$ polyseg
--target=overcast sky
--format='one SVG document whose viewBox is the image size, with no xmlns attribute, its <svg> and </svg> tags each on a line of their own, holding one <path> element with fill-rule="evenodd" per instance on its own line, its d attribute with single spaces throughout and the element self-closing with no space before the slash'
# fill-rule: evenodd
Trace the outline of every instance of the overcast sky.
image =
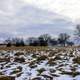
<svg viewBox="0 0 80 80">
<path fill-rule="evenodd" d="M 55 36 L 62 32 L 66 32 L 70 34 L 74 34 L 73 33 L 75 26 L 76 23 L 79 22 L 80 16 L 80 0 L 0 0 L 0 37 L 1 39 L 6 38 L 10 36 L 21 36 L 25 37 L 34 36 L 39 36 L 37 35 L 48 33 L 54 36 Z"/>
</svg>

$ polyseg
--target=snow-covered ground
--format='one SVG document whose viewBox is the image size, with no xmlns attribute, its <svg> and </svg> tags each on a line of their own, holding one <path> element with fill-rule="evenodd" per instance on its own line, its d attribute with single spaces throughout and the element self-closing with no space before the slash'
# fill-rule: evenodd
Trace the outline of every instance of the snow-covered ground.
<svg viewBox="0 0 80 80">
<path fill-rule="evenodd" d="M 0 51 L 0 75 L 3 75 L 14 76 L 16 80 L 80 80 L 80 50 L 78 49 L 67 49 L 63 50 L 54 49 L 50 50 L 42 51 L 28 52 L 24 50 L 25 51 Z"/>
</svg>

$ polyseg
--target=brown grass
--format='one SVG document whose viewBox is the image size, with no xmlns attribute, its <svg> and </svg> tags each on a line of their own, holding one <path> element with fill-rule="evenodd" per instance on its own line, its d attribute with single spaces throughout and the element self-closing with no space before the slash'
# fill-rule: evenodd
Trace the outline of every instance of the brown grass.
<svg viewBox="0 0 80 80">
<path fill-rule="evenodd" d="M 37 51 L 42 50 L 44 50 L 42 51 L 47 50 L 50 48 L 46 46 L 35 46 L 37 47 L 33 46 L 27 46 L 17 47 L 13 46 L 11 47 L 0 47 L 0 51 L 3 50 L 7 51 L 18 50 L 25 50 L 30 51 L 28 50 L 32 51 L 30 50 L 34 51 L 39 50 Z M 70 48 L 68 49 L 72 48 L 72 49 L 76 48 L 80 48 L 80 46 L 68 46 L 64 47 L 52 47 L 54 48 L 58 48 L 59 50 L 63 49 L 64 50 Z"/>
<path fill-rule="evenodd" d="M 4 50 L 8 51 L 9 49 L 9 51 L 14 50 L 34 50 L 32 51 L 39 50 L 44 50 L 48 49 L 48 47 L 44 47 L 36 46 L 38 47 L 28 46 L 25 46 L 21 47 L 0 47 L 0 50 Z"/>
</svg>

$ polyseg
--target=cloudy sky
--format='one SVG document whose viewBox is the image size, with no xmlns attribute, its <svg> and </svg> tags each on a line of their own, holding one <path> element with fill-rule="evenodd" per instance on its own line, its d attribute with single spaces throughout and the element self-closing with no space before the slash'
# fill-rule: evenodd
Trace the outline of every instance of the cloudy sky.
<svg viewBox="0 0 80 80">
<path fill-rule="evenodd" d="M 62 32 L 66 32 L 70 34 L 73 34 L 74 29 L 77 22 L 79 22 L 80 16 L 80 0 L 0 0 L 0 39 L 6 38 L 12 36 L 21 36 L 25 37 L 34 36 L 40 36 L 38 35 L 48 33 L 50 34 L 54 36 L 55 36 Z"/>
</svg>

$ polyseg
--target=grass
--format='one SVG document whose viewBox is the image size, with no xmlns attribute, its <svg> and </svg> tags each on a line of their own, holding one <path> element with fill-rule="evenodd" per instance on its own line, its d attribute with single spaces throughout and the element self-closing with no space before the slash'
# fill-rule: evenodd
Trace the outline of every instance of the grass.
<svg viewBox="0 0 80 80">
<path fill-rule="evenodd" d="M 9 51 L 18 50 L 22 50 L 33 51 L 37 51 L 35 50 L 42 51 L 40 50 L 44 51 L 49 49 L 49 47 L 47 46 L 35 46 L 37 47 L 33 46 L 27 46 L 17 47 L 13 46 L 11 47 L 0 47 L 0 52 L 2 50 Z M 63 48 L 63 50 L 72 48 L 72 49 L 76 48 L 80 48 L 80 46 L 74 46 L 70 47 L 72 46 L 60 47 L 56 46 L 58 47 L 50 47 L 53 48 L 58 48 L 58 50 L 62 50 Z"/>
<path fill-rule="evenodd" d="M 19 62 L 17 63 L 24 64 L 24 63 L 28 64 L 28 65 L 31 70 L 35 68 L 36 69 L 37 68 L 37 70 L 38 74 L 36 77 L 39 76 L 42 76 L 48 80 L 49 77 L 49 80 L 53 80 L 53 78 L 51 76 L 54 76 L 58 77 L 58 75 L 54 72 L 58 71 L 63 75 L 69 75 L 73 77 L 78 76 L 76 75 L 80 75 L 80 72 L 77 71 L 75 67 L 77 66 L 73 66 L 73 68 L 69 69 L 72 71 L 68 71 L 63 67 L 67 67 L 69 65 L 70 68 L 70 65 L 67 63 L 70 62 L 70 58 L 74 59 L 73 60 L 71 65 L 73 65 L 77 63 L 78 66 L 80 63 L 80 57 L 76 57 L 78 58 L 74 57 L 77 56 L 72 53 L 74 52 L 76 48 L 80 48 L 80 47 L 75 46 L 71 47 L 67 46 L 69 47 L 44 47 L 36 46 L 38 47 L 29 46 L 25 46 L 23 47 L 0 47 L 0 51 L 5 51 L 7 52 L 2 55 L 3 56 L 3 60 L 1 57 L 0 61 L 1 59 L 1 62 L 7 62 L 5 61 L 11 62 L 9 61 L 10 59 L 10 55 L 7 60 L 7 57 L 4 57 L 4 54 L 8 53 L 9 51 L 9 53 L 15 50 L 15 51 L 18 50 L 19 50 L 19 52 L 15 52 L 14 57 L 14 62 Z M 14 69 L 12 73 L 10 74 L 15 74 L 19 76 L 22 74 L 22 67 L 17 67 L 19 68 Z M 39 66 L 37 65 L 42 65 L 39 63 L 44 63 L 44 61 L 48 61 L 45 65 L 44 64 L 45 68 L 40 68 L 39 70 L 37 67 Z M 51 75 L 50 77 L 49 75 L 46 74 L 42 75 L 43 72 L 47 71 L 46 66 L 47 64 L 49 67 L 50 76 Z M 24 57 L 28 58 L 25 56 L 29 56 L 28 55 L 32 57 L 28 60 L 24 58 Z M 6 78 L 4 78 L 2 79 L 0 79 L 1 80 L 11 80 Z M 56 68 L 54 69 L 50 69 L 50 67 L 55 67 L 56 65 Z M 65 65 L 63 61 L 67 62 L 66 63 Z M 11 66 L 7 66 L 5 67 L 9 67 Z M 20 56 L 23 55 L 22 57 Z M 65 59 L 66 56 L 66 61 Z M 25 51 L 27 52 L 24 52 Z M 31 54 L 33 55 L 30 55 Z"/>
<path fill-rule="evenodd" d="M 80 64 L 80 57 L 76 57 L 78 58 L 74 58 L 73 61 L 75 63 L 76 63 Z"/>
<path fill-rule="evenodd" d="M 0 50 L 10 51 L 17 50 L 25 50 L 30 51 L 43 50 L 47 50 L 48 48 L 49 47 L 41 46 L 43 47 L 39 46 L 36 47 L 32 46 L 25 46 L 21 47 L 0 47 Z"/>
<path fill-rule="evenodd" d="M 63 74 L 67 75 L 71 75 L 73 77 L 77 77 L 75 76 L 80 75 L 80 72 L 73 71 L 73 72 L 64 71 L 61 73 L 61 74 L 65 75 Z"/>
<path fill-rule="evenodd" d="M 0 80 L 15 80 L 15 77 L 6 76 L 0 75 Z"/>
<path fill-rule="evenodd" d="M 37 75 L 39 75 L 45 71 L 47 71 L 43 68 L 37 70 L 39 74 Z"/>
</svg>

